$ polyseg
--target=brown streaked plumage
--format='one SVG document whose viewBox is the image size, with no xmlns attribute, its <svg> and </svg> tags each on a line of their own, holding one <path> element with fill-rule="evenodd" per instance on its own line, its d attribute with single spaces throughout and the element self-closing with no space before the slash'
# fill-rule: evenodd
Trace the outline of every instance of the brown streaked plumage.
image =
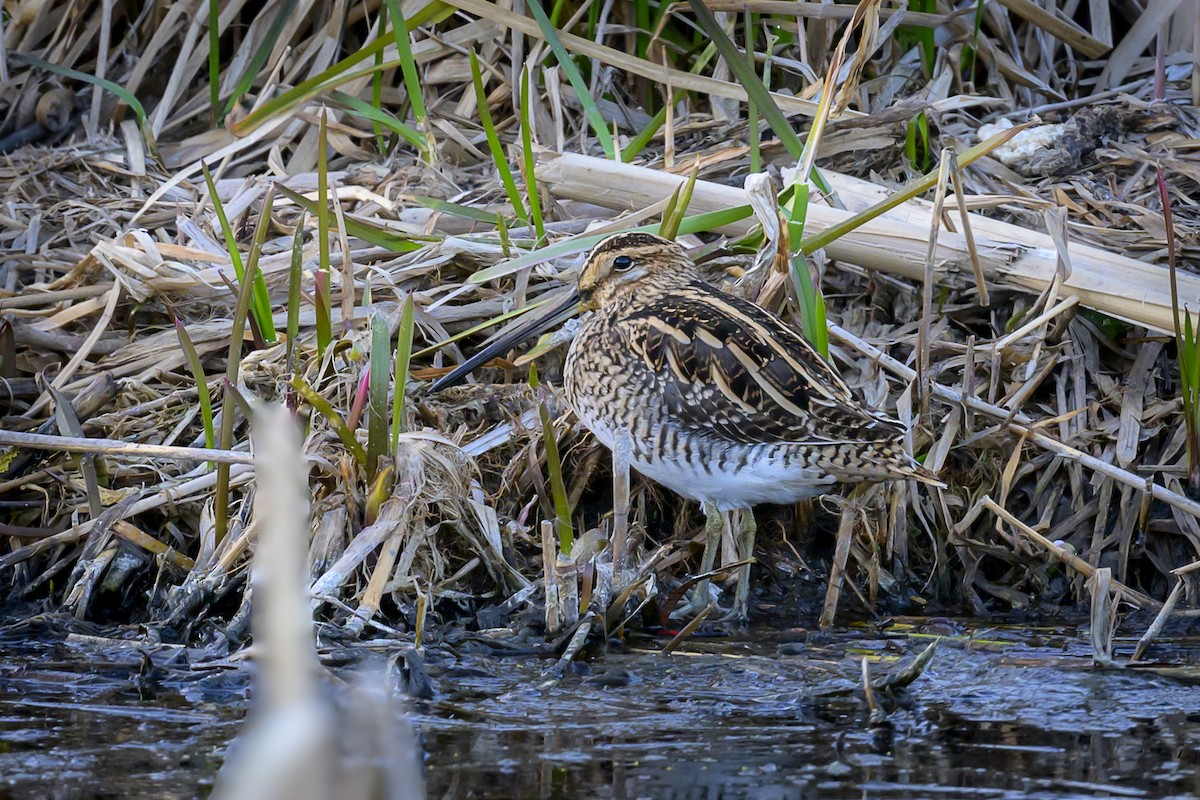
<svg viewBox="0 0 1200 800">
<path fill-rule="evenodd" d="M 605 239 L 590 252 L 578 279 L 578 292 L 538 322 L 496 342 L 436 383 L 436 390 L 525 337 L 560 321 L 579 304 L 592 311 L 571 343 L 564 370 L 567 398 L 580 419 L 622 462 L 680 494 L 703 503 L 710 516 L 706 569 L 715 555 L 713 515 L 769 503 L 787 503 L 824 493 L 835 483 L 908 478 L 941 485 L 906 453 L 902 425 L 859 402 L 838 375 L 801 336 L 761 307 L 709 287 L 679 244 L 647 233 L 621 233 Z M 745 586 L 739 587 L 738 610 L 744 615 Z M 743 514 L 744 523 L 752 525 L 752 514 Z"/>
</svg>

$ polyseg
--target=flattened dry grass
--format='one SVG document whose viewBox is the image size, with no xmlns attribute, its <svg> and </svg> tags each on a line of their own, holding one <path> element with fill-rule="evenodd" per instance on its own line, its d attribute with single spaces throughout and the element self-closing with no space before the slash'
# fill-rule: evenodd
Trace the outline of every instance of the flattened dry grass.
<svg viewBox="0 0 1200 800">
<path fill-rule="evenodd" d="M 1 577 L 10 596 L 89 619 L 148 623 L 166 635 L 239 646 L 246 632 L 245 578 L 256 540 L 248 415 L 255 398 L 286 401 L 305 430 L 314 523 L 306 560 L 319 618 L 348 635 L 410 637 L 425 621 L 496 627 L 552 591 L 555 620 L 616 632 L 656 593 L 666 599 L 696 566 L 701 529 L 694 508 L 638 479 L 632 489 L 632 574 L 613 576 L 606 540 L 613 505 L 607 455 L 579 427 L 554 389 L 570 328 L 535 351 L 544 390 L 527 387 L 528 357 L 479 370 L 480 383 L 430 395 L 427 385 L 473 347 L 570 284 L 581 254 L 603 233 L 666 222 L 716 282 L 804 326 L 803 308 L 826 307 L 831 361 L 872 403 L 912 423 L 914 452 L 950 484 L 944 493 L 895 484 L 862 493 L 842 508 L 760 509 L 760 558 L 786 577 L 806 562 L 833 576 L 825 612 L 943 607 L 977 614 L 1087 603 L 1086 578 L 1107 567 L 1123 599 L 1153 610 L 1177 583 L 1193 580 L 1200 547 L 1200 505 L 1182 484 L 1188 468 L 1167 272 L 1167 236 L 1155 167 L 1162 167 L 1179 258 L 1177 297 L 1200 298 L 1200 277 L 1189 270 L 1200 222 L 1189 197 L 1200 180 L 1189 18 L 1162 22 L 1166 56 L 1156 65 L 1141 23 L 1049 15 L 1030 3 L 899 12 L 875 4 L 707 3 L 717 43 L 687 4 L 662 5 L 652 27 L 638 30 L 634 4 L 563 3 L 529 17 L 481 0 L 394 3 L 275 0 L 253 14 L 241 2 L 220 3 L 217 31 L 176 4 L 79 7 L 47 0 L 31 15 L 5 19 L 6 74 L 0 98 L 0 309 Z M 971 147 L 992 136 L 983 123 L 1030 123 L 1007 147 Z M 915 199 L 855 218 L 932 169 Z M 568 555 L 543 544 L 543 521 L 576 532 Z M 776 181 L 756 183 L 759 205 L 740 189 L 753 163 Z M 79 429 L 55 415 L 59 394 L 70 398 Z M 796 179 L 797 149 L 815 115 L 811 147 Z M 1174 614 L 1196 614 L 1195 592 L 1185 592 Z M 1026 136 L 1042 136 L 1036 159 L 1020 153 Z M 670 199 L 694 170 L 689 203 Z M 68 449 L 93 453 L 95 479 Z M 211 460 L 182 449 L 210 445 L 222 433 Z M 56 438 L 4 442 L 7 432 Z M 804 273 L 819 294 L 797 294 Z M 949 43 L 930 52 L 930 31 Z"/>
</svg>

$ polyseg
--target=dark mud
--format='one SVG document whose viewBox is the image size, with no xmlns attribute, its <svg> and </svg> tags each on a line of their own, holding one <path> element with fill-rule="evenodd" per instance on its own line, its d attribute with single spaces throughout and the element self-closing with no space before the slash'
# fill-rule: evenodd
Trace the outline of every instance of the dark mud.
<svg viewBox="0 0 1200 800">
<path fill-rule="evenodd" d="M 499 657 L 430 647 L 426 661 L 436 695 L 411 706 L 425 752 L 429 798 L 991 798 L 1200 797 L 1200 640 L 1175 638 L 1151 653 L 1173 667 L 1098 671 L 1091 668 L 1084 632 L 1073 629 L 973 629 L 948 620 L 879 632 L 871 629 L 805 638 L 763 630 L 741 638 L 698 639 L 672 658 L 655 655 L 659 641 L 635 642 L 628 652 L 611 652 L 547 688 L 543 674 L 549 663 L 527 657 Z M 200 670 L 183 649 L 161 649 L 147 655 L 77 636 L 69 642 L 0 641 L 0 798 L 186 798 L 206 795 L 250 701 L 247 671 L 217 665 Z M 944 635 L 929 668 L 904 692 L 879 698 L 890 708 L 886 723 L 873 725 L 857 685 L 864 655 L 878 677 L 921 650 L 938 635 Z"/>
</svg>

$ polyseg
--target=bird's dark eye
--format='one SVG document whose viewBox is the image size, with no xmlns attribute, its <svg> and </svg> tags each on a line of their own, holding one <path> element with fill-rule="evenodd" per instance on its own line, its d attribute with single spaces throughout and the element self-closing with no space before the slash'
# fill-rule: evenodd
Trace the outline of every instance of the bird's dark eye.
<svg viewBox="0 0 1200 800">
<path fill-rule="evenodd" d="M 619 255 L 613 261 L 613 266 L 616 271 L 626 271 L 633 267 L 634 261 L 629 255 Z"/>
</svg>

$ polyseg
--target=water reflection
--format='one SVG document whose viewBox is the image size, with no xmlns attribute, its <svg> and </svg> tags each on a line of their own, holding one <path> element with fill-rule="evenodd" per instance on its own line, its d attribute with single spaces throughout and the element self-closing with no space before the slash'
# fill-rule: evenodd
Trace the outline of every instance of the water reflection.
<svg viewBox="0 0 1200 800">
<path fill-rule="evenodd" d="M 859 660 L 865 654 L 891 659 L 920 649 L 925 642 L 838 637 L 797 650 L 760 640 L 697 642 L 694 651 L 665 659 L 648 652 L 611 654 L 553 687 L 540 689 L 544 664 L 525 658 L 501 658 L 430 649 L 427 663 L 438 695 L 413 707 L 425 755 L 429 798 L 648 798 L 714 800 L 796 798 L 993 798 L 1200 797 L 1200 692 L 1193 686 L 1143 673 L 1094 672 L 1072 654 L 1076 638 L 1068 632 L 1056 637 L 1043 636 L 1045 651 L 1014 635 L 1015 649 L 970 649 L 947 643 L 883 726 L 870 727 L 865 706 L 852 695 Z M 140 656 L 118 653 L 99 657 L 88 649 L 0 642 L 0 798 L 204 797 L 247 702 L 244 673 L 164 668 L 148 683 Z"/>
</svg>

